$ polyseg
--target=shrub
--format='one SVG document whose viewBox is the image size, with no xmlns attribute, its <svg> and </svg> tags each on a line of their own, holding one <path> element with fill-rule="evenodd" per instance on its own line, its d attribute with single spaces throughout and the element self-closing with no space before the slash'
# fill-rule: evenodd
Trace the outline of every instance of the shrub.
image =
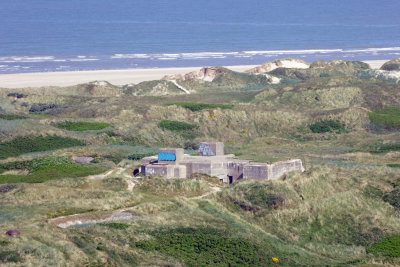
<svg viewBox="0 0 400 267">
<path fill-rule="evenodd" d="M 72 131 L 80 131 L 97 130 L 101 130 L 103 129 L 111 126 L 111 124 L 107 123 L 87 122 L 73 122 L 65 121 L 67 122 L 63 122 L 54 124 L 54 126 L 58 128 L 67 130 Z"/>
<path fill-rule="evenodd" d="M 400 187 L 397 187 L 397 188 L 393 190 L 389 193 L 384 196 L 383 199 L 384 201 L 389 203 L 390 204 L 394 207 L 400 210 Z"/>
<path fill-rule="evenodd" d="M 61 137 L 55 135 L 53 136 L 48 136 L 44 137 L 40 136 L 33 137 L 33 136 L 18 137 L 12 140 L 12 141 L 0 143 L 0 159 L 4 159 L 9 157 L 16 156 L 26 153 L 32 152 L 47 151 L 76 146 L 81 146 L 85 145 L 82 141 L 74 139 Z"/>
<path fill-rule="evenodd" d="M 383 239 L 367 249 L 367 253 L 372 253 L 377 256 L 379 255 L 383 256 L 396 257 L 400 257 L 400 235 L 395 235 L 391 236 L 388 236 Z"/>
<path fill-rule="evenodd" d="M 166 120 L 164 120 L 158 123 L 158 127 L 164 130 L 177 131 L 188 131 L 193 130 L 199 128 L 199 126 L 194 124 L 191 124 L 183 122 Z"/>
<path fill-rule="evenodd" d="M 137 153 L 138 154 L 132 154 L 128 156 L 128 159 L 131 160 L 141 160 L 142 158 L 155 155 L 155 153 L 145 153 L 141 154 Z"/>
<path fill-rule="evenodd" d="M 108 228 L 117 229 L 119 230 L 128 228 L 129 226 L 128 224 L 122 223 L 113 222 L 111 223 L 104 223 L 100 224 L 100 225 L 108 227 Z"/>
<path fill-rule="evenodd" d="M 320 133 L 335 132 L 339 133 L 345 130 L 344 125 L 338 121 L 330 120 L 325 120 L 323 121 L 317 122 L 313 124 L 309 125 L 310 130 L 314 133 Z"/>
<path fill-rule="evenodd" d="M 0 167 L 8 170 L 19 169 L 25 169 L 31 172 L 27 175 L 0 175 L 0 184 L 8 184 L 24 182 L 29 183 L 39 183 L 54 179 L 83 177 L 100 173 L 104 171 L 104 169 L 91 166 L 83 166 L 75 163 L 64 157 L 47 157 L 49 158 L 37 159 L 31 161 L 15 162 L 1 165 Z"/>
<path fill-rule="evenodd" d="M 396 106 L 392 107 L 386 107 L 369 113 L 369 118 L 372 124 L 376 125 L 377 126 L 381 126 L 394 129 L 400 129 L 400 107 Z"/>
<path fill-rule="evenodd" d="M 38 103 L 34 103 L 31 107 L 29 111 L 31 113 L 40 113 L 50 109 L 53 109 L 59 107 L 58 105 L 54 104 L 48 104 Z"/>
<path fill-rule="evenodd" d="M 183 102 L 179 102 L 177 103 L 170 103 L 166 104 L 167 106 L 174 105 L 182 107 L 188 109 L 192 111 L 199 111 L 205 109 L 217 108 L 226 109 L 232 109 L 233 107 L 233 105 L 218 104 L 207 104 L 199 103 Z"/>
<path fill-rule="evenodd" d="M 15 114 L 0 114 L 0 119 L 7 120 L 18 120 L 27 119 L 27 117 Z"/>
<path fill-rule="evenodd" d="M 266 266 L 271 258 L 262 247 L 248 239 L 238 237 L 232 238 L 225 232 L 214 229 L 208 228 L 192 229 L 194 228 L 179 228 L 175 229 L 161 230 L 149 233 L 156 238 L 151 240 L 140 241 L 132 244 L 137 248 L 147 251 L 154 251 L 171 256 L 179 260 L 184 261 L 187 266 L 240 266 L 244 265 L 255 266 Z"/>
<path fill-rule="evenodd" d="M 377 154 L 380 153 L 386 153 L 392 151 L 400 151 L 400 143 L 392 143 L 382 144 L 379 143 L 371 145 L 370 152 L 371 153 Z"/>
<path fill-rule="evenodd" d="M 388 167 L 395 168 L 400 168 L 400 164 L 387 164 Z"/>
</svg>

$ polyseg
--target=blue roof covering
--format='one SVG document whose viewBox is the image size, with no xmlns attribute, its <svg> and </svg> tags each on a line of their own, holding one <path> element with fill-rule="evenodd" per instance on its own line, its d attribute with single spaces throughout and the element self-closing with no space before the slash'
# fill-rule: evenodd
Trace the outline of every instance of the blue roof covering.
<svg viewBox="0 0 400 267">
<path fill-rule="evenodd" d="M 161 161 L 176 161 L 176 155 L 173 153 L 160 152 L 159 154 L 158 152 L 158 160 Z"/>
</svg>

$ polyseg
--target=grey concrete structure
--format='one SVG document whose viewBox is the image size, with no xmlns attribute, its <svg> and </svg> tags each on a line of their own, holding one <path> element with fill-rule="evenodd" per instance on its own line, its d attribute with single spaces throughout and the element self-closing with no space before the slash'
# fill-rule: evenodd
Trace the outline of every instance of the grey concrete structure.
<svg viewBox="0 0 400 267">
<path fill-rule="evenodd" d="M 184 178 L 189 177 L 195 173 L 201 173 L 217 177 L 222 181 L 226 183 L 232 183 L 238 180 L 243 179 L 266 180 L 277 179 L 286 173 L 293 171 L 304 171 L 301 160 L 299 159 L 277 162 L 273 164 L 261 163 L 253 163 L 248 160 L 237 159 L 233 154 L 224 155 L 224 144 L 221 142 L 201 142 L 199 149 L 199 156 L 193 156 L 184 154 L 184 150 L 177 148 L 164 148 L 159 150 L 158 156 L 147 157 L 142 159 L 141 166 L 141 173 L 148 176 L 159 176 L 167 178 Z"/>
</svg>

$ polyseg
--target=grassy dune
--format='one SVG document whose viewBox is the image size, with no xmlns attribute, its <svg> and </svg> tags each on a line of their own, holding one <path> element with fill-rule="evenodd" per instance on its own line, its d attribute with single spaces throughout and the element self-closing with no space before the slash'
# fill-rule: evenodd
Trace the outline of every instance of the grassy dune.
<svg viewBox="0 0 400 267">
<path fill-rule="evenodd" d="M 195 80 L 178 81 L 192 93 L 188 96 L 168 81 L 154 81 L 132 86 L 118 87 L 110 85 L 89 84 L 66 88 L 43 88 L 17 89 L 20 98 L 9 97 L 7 90 L 0 93 L 4 114 L 19 114 L 24 120 L 11 116 L 0 119 L 0 228 L 4 230 L 17 229 L 22 235 L 12 238 L 5 235 L 0 236 L 0 263 L 4 265 L 61 266 L 190 266 L 194 265 L 275 266 L 365 266 L 400 265 L 400 259 L 397 253 L 400 224 L 399 213 L 400 163 L 399 136 L 396 124 L 400 102 L 400 85 L 361 77 L 367 66 L 358 62 L 336 62 L 325 65 L 320 62 L 309 69 L 277 69 L 268 74 L 281 78 L 281 84 L 270 84 L 264 75 L 243 74 L 221 69 L 222 74 L 210 82 Z M 155 154 L 159 147 L 185 147 L 192 150 L 198 142 L 207 140 L 224 141 L 226 153 L 234 153 L 240 158 L 266 162 L 295 158 L 303 159 L 305 173 L 290 173 L 274 181 L 241 181 L 229 186 L 222 184 L 214 177 L 196 175 L 190 179 L 165 179 L 157 177 L 132 177 L 141 157 Z M 71 160 L 73 156 L 93 157 L 93 162 L 86 164 L 77 164 Z M 37 116 L 28 115 L 31 107 L 50 107 Z M 94 119 L 105 124 L 88 123 Z M 280 259 L 276 265 L 272 257 Z"/>
</svg>

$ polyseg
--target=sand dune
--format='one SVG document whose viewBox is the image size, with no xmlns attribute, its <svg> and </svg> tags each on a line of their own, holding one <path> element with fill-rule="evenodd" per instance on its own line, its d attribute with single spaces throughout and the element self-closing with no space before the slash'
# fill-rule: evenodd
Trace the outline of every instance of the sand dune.
<svg viewBox="0 0 400 267">
<path fill-rule="evenodd" d="M 165 75 L 183 74 L 201 69 L 199 67 L 186 67 L 182 68 L 169 68 L 147 69 L 108 70 L 84 71 L 60 72 L 29 73 L 17 74 L 4 74 L 0 75 L 0 88 L 18 88 L 31 87 L 54 86 L 68 86 L 95 81 L 100 81 L 104 80 L 116 85 L 135 84 L 145 81 L 161 79 Z M 241 72 L 255 67 L 255 65 L 245 65 L 241 66 L 226 66 L 230 69 Z M 375 60 L 371 61 L 364 61 L 367 63 L 373 68 L 379 68 L 388 60 Z"/>
</svg>

